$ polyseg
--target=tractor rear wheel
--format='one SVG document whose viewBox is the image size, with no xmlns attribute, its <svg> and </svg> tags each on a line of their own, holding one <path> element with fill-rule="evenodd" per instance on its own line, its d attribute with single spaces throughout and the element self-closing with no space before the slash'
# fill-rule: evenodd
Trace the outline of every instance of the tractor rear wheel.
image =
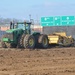
<svg viewBox="0 0 75 75">
<path fill-rule="evenodd" d="M 47 35 L 42 35 L 44 34 L 40 35 L 38 41 L 40 45 L 38 45 L 42 48 L 48 48 L 49 42 Z"/>
<path fill-rule="evenodd" d="M 35 39 L 33 35 L 26 35 L 24 38 L 24 43 L 23 41 L 24 48 L 26 48 L 33 49 L 35 46 Z"/>
<path fill-rule="evenodd" d="M 18 48 L 23 48 L 24 47 L 23 44 L 24 39 L 25 35 L 24 33 L 22 36 L 19 36 L 18 41 Z"/>
<path fill-rule="evenodd" d="M 35 34 L 37 35 L 33 35 L 35 39 L 35 48 L 39 48 L 38 37 L 39 39 L 40 34 Z"/>
</svg>

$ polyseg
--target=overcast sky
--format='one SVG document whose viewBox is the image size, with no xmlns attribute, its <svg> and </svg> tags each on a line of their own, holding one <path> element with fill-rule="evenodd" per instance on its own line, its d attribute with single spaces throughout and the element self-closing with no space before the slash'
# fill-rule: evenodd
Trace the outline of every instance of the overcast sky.
<svg viewBox="0 0 75 75">
<path fill-rule="evenodd" d="M 31 17 L 34 19 L 39 19 L 44 16 L 60 16 L 64 15 L 62 16 L 66 15 L 70 15 L 70 16 L 74 15 L 75 17 L 75 0 L 0 0 L 0 17 L 9 18 L 25 19 L 29 19 L 29 16 L 31 13 Z"/>
</svg>

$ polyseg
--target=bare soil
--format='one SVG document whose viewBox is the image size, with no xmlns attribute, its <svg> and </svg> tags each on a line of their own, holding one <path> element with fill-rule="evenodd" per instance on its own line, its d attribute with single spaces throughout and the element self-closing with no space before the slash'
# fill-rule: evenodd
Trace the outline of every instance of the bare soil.
<svg viewBox="0 0 75 75">
<path fill-rule="evenodd" d="M 41 49 L 28 50 L 24 49 L 8 49 L 0 48 L 0 75 L 75 75 L 75 48 L 73 47 L 69 47 L 67 48 L 57 48 Z"/>
</svg>

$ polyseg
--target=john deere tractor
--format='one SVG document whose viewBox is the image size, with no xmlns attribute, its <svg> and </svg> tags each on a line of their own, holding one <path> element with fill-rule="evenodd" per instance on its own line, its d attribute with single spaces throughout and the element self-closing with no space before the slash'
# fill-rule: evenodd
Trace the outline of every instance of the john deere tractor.
<svg viewBox="0 0 75 75">
<path fill-rule="evenodd" d="M 33 32 L 31 28 L 31 22 L 24 22 L 12 23 L 11 21 L 10 25 L 10 29 L 8 30 L 7 30 L 5 35 L 3 35 L 1 43 L 3 48 L 17 48 L 15 47 L 22 48 L 27 48 L 32 49 L 36 47 L 47 48 L 49 43 L 47 35 L 43 34 L 41 34 L 38 32 Z"/>
</svg>

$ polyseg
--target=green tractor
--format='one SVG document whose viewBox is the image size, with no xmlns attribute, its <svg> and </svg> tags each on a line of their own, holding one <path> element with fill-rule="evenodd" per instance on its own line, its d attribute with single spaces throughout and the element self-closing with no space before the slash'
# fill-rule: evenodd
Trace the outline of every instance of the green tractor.
<svg viewBox="0 0 75 75">
<path fill-rule="evenodd" d="M 7 34 L 3 35 L 1 42 L 2 47 L 5 48 L 17 48 L 15 47 L 20 48 L 27 48 L 32 49 L 37 47 L 46 48 L 47 48 L 49 43 L 47 35 L 43 34 L 38 33 L 40 32 L 33 32 L 31 28 L 31 22 L 24 22 L 12 23 L 11 21 L 10 25 L 10 29 L 6 31 L 6 33 Z"/>
</svg>

